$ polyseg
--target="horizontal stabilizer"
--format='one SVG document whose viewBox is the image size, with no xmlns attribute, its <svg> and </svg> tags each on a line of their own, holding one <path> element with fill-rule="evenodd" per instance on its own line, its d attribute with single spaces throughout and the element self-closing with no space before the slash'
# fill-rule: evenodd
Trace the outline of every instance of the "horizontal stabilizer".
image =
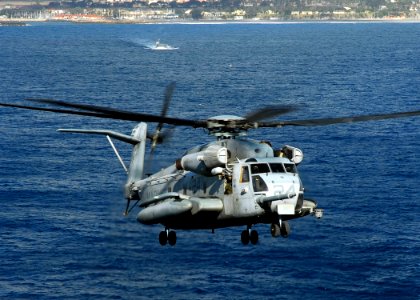
<svg viewBox="0 0 420 300">
<path fill-rule="evenodd" d="M 139 143 L 141 141 L 131 136 L 117 132 L 109 130 L 94 130 L 74 129 L 58 129 L 59 132 L 78 133 L 89 134 L 93 134 L 106 135 L 112 137 L 121 141 L 135 145 Z"/>
</svg>

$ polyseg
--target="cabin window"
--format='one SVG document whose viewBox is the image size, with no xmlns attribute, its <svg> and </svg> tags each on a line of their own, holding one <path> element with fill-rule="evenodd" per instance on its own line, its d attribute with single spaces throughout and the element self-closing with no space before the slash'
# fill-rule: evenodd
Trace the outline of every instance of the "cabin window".
<svg viewBox="0 0 420 300">
<path fill-rule="evenodd" d="M 291 173 L 297 173 L 297 172 L 295 164 L 284 164 L 284 166 L 286 170 L 286 172 Z"/>
<path fill-rule="evenodd" d="M 269 173 L 270 171 L 268 164 L 252 164 L 251 167 L 251 172 L 252 174 Z"/>
<path fill-rule="evenodd" d="M 285 173 L 285 168 L 284 170 L 283 164 L 279 163 L 272 163 L 271 162 L 270 167 L 273 173 Z"/>
<path fill-rule="evenodd" d="M 240 182 L 243 183 L 249 182 L 249 170 L 248 166 L 243 166 L 241 170 L 240 178 Z"/>
<path fill-rule="evenodd" d="M 268 191 L 268 188 L 266 184 L 262 178 L 258 175 L 254 175 L 252 178 L 252 181 L 254 192 L 255 193 Z"/>
</svg>

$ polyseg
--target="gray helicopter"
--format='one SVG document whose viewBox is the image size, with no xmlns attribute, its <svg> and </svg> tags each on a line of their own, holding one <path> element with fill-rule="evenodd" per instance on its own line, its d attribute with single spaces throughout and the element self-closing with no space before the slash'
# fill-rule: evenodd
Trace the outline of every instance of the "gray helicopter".
<svg viewBox="0 0 420 300">
<path fill-rule="evenodd" d="M 138 222 L 148 225 L 161 224 L 164 228 L 159 235 L 160 245 L 175 245 L 177 240 L 175 230 L 205 229 L 210 230 L 234 226 L 242 226 L 246 228 L 241 234 L 242 244 L 258 244 L 259 233 L 251 227 L 256 224 L 269 224 L 272 237 L 287 237 L 290 233 L 289 220 L 311 215 L 317 218 L 323 217 L 323 209 L 318 208 L 316 201 L 305 198 L 303 185 L 296 167 L 303 161 L 303 152 L 295 147 L 286 145 L 280 149 L 274 149 L 269 141 L 259 141 L 246 138 L 247 130 L 259 128 L 276 128 L 286 126 L 315 126 L 416 116 L 420 115 L 418 111 L 348 117 L 285 121 L 263 121 L 270 118 L 290 112 L 294 108 L 285 106 L 271 106 L 253 112 L 244 117 L 229 115 L 222 115 L 203 120 L 195 120 L 167 117 L 168 107 L 176 84 L 172 83 L 166 88 L 163 108 L 160 115 L 138 113 L 97 106 L 78 104 L 50 99 L 27 99 L 28 101 L 50 105 L 46 107 L 5 103 L 0 103 L 1 106 L 111 119 L 134 121 L 140 122 L 129 135 L 109 130 L 58 129 L 63 132 L 106 135 L 118 159 L 127 173 L 127 181 L 124 188 L 127 201 L 125 212 L 126 216 L 134 207 L 141 207 L 137 217 Z M 145 176 L 146 143 L 150 142 L 151 153 L 163 139 L 162 128 L 164 124 L 206 129 L 211 135 L 215 136 L 215 141 L 188 150 L 170 166 L 150 176 Z M 133 145 L 130 165 L 126 167 L 111 138 Z M 153 134 L 148 133 L 147 123 L 159 123 Z"/>
</svg>

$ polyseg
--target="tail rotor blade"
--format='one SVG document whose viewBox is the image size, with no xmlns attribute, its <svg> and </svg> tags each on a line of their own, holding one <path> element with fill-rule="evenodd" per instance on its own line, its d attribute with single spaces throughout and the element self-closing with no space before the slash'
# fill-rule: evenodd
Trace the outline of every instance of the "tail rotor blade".
<svg viewBox="0 0 420 300">
<path fill-rule="evenodd" d="M 155 150 L 157 145 L 163 142 L 163 137 L 168 135 L 166 134 L 161 134 L 164 122 L 159 122 L 153 135 L 152 136 L 151 147 L 148 161 L 147 163 L 148 165 L 152 164 L 153 159 Z M 172 82 L 166 87 L 164 95 L 164 100 L 160 117 L 164 119 L 166 118 L 169 108 L 172 97 L 176 84 L 175 82 Z"/>
<path fill-rule="evenodd" d="M 166 87 L 164 97 L 164 101 L 160 117 L 165 118 L 169 109 L 170 103 L 172 99 L 172 97 L 176 84 L 175 82 L 172 82 Z M 160 143 L 160 134 L 162 130 L 163 124 L 163 122 L 159 122 L 157 126 L 154 134 L 152 140 L 151 148 L 151 152 L 153 152 L 158 143 Z"/>
</svg>

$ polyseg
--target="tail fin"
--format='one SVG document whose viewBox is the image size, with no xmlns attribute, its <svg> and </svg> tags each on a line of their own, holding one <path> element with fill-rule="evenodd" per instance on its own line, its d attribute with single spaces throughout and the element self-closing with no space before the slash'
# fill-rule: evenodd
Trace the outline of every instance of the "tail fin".
<svg viewBox="0 0 420 300">
<path fill-rule="evenodd" d="M 143 179 L 144 175 L 144 164 L 145 150 L 147 134 L 147 123 L 139 123 L 133 130 L 131 136 L 135 139 L 139 141 L 139 143 L 135 144 L 133 148 L 130 165 L 129 167 L 127 183 L 128 183 Z"/>
</svg>

